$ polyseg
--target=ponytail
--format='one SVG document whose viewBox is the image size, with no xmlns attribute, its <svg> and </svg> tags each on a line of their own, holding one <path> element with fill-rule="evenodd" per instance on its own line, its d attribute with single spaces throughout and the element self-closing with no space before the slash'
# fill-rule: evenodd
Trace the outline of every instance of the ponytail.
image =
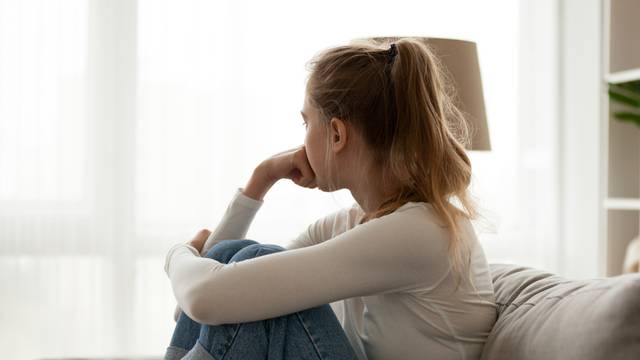
<svg viewBox="0 0 640 360">
<path fill-rule="evenodd" d="M 440 219 L 440 226 L 449 229 L 450 239 L 448 249 L 457 289 L 462 281 L 468 281 L 471 257 L 469 244 L 460 234 L 459 218 L 473 219 L 478 216 L 475 205 L 468 193 L 472 173 L 470 160 L 464 148 L 470 141 L 466 120 L 455 104 L 455 93 L 449 76 L 429 45 L 415 38 L 402 38 L 393 42 L 395 49 L 391 49 L 389 42 L 377 43 L 364 41 L 328 49 L 312 60 L 312 71 L 307 87 L 308 98 L 320 112 L 327 127 L 331 118 L 336 117 L 348 122 L 356 128 L 373 155 L 375 164 L 379 164 L 383 179 L 395 179 L 400 185 L 397 192 L 383 201 L 379 208 L 362 222 L 388 214 L 410 201 L 430 203 Z M 460 209 L 451 202 L 456 199 L 462 204 Z M 396 52 L 389 62 L 392 50 Z"/>
</svg>

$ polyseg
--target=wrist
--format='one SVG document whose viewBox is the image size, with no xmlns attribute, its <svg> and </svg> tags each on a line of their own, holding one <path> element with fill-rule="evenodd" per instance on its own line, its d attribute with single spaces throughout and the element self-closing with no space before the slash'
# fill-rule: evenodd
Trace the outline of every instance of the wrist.
<svg viewBox="0 0 640 360">
<path fill-rule="evenodd" d="M 251 177 L 243 189 L 243 194 L 255 200 L 262 201 L 264 197 L 269 190 L 277 180 L 273 179 L 269 176 L 266 168 L 261 164 L 253 172 Z"/>
<path fill-rule="evenodd" d="M 271 184 L 272 185 L 280 179 L 271 176 L 270 162 L 264 161 L 258 165 L 254 170 L 251 177 L 255 177 L 263 182 L 267 184 Z"/>
</svg>

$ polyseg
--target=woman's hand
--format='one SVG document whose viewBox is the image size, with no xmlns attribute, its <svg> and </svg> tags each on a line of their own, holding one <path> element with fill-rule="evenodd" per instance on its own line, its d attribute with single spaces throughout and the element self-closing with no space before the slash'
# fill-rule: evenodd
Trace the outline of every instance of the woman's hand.
<svg viewBox="0 0 640 360">
<path fill-rule="evenodd" d="M 212 232 L 206 229 L 201 229 L 196 235 L 193 239 L 187 243 L 197 249 L 200 254 L 207 239 L 211 233 Z"/>
<path fill-rule="evenodd" d="M 266 160 L 261 164 L 264 168 L 269 179 L 274 182 L 284 178 L 290 179 L 298 186 L 309 188 L 317 188 L 316 176 L 311 167 L 306 154 L 305 146 L 302 145 L 276 154 Z"/>
</svg>

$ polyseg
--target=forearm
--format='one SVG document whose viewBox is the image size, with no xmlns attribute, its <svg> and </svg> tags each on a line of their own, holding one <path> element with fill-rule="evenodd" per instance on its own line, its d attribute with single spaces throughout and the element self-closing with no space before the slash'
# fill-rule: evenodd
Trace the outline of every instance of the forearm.
<svg viewBox="0 0 640 360">
<path fill-rule="evenodd" d="M 267 175 L 266 169 L 262 166 L 258 166 L 254 171 L 246 186 L 238 189 L 221 220 L 206 240 L 201 252 L 203 257 L 213 245 L 223 239 L 241 239 L 245 237 L 250 224 L 256 213 L 263 203 L 263 197 L 275 182 L 271 180 Z"/>
<path fill-rule="evenodd" d="M 260 205 L 257 201 L 262 202 L 265 195 L 277 180 L 275 181 L 269 178 L 266 165 L 262 164 L 255 168 L 248 182 L 241 192 L 245 196 L 254 200 L 249 203 L 242 201 L 244 205 L 241 209 L 245 209 L 244 216 L 247 216 L 246 223 L 250 222 Z M 204 256 L 213 245 L 223 238 L 235 237 L 239 238 L 245 236 L 247 224 L 243 225 L 234 221 L 232 226 L 228 226 L 230 218 L 238 215 L 234 212 L 231 212 L 229 207 L 221 222 L 214 232 L 210 234 L 202 249 L 201 256 Z M 177 323 L 181 310 L 179 304 L 175 306 L 174 315 L 174 319 Z M 246 212 L 246 207 L 254 209 Z"/>
<path fill-rule="evenodd" d="M 277 181 L 269 177 L 266 163 L 262 163 L 254 170 L 250 178 L 243 189 L 243 194 L 255 200 L 262 201 L 265 195 L 270 189 Z"/>
<path fill-rule="evenodd" d="M 199 257 L 198 250 L 186 244 L 177 244 L 169 250 L 165 258 L 165 263 L 164 270 L 170 280 L 172 289 L 177 303 L 177 307 L 174 311 L 174 319 L 178 314 L 179 309 L 184 312 L 191 318 L 194 319 L 194 310 L 198 302 L 198 293 L 203 273 L 214 271 L 218 267 L 225 265 L 212 259 Z"/>
</svg>

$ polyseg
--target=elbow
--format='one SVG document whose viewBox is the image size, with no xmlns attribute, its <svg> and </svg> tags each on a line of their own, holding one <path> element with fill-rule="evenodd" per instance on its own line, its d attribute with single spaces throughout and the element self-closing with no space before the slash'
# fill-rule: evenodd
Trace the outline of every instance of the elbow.
<svg viewBox="0 0 640 360">
<path fill-rule="evenodd" d="M 176 305 L 174 312 L 174 319 L 176 323 L 178 321 L 180 316 L 181 310 L 179 306 L 180 305 Z"/>
<path fill-rule="evenodd" d="M 212 325 L 219 325 L 221 320 L 219 314 L 224 314 L 224 294 L 227 293 L 223 290 L 225 286 L 217 281 L 213 281 L 208 273 L 204 274 L 205 271 L 213 273 L 217 268 L 211 268 L 209 263 L 207 267 L 202 269 L 202 276 L 184 276 L 184 280 L 176 282 L 178 288 L 174 287 L 174 291 L 179 301 L 182 311 L 191 319 L 201 324 Z M 212 264 L 217 267 L 223 264 Z"/>
<path fill-rule="evenodd" d="M 204 325 L 212 325 L 216 326 L 221 324 L 215 315 L 220 309 L 215 305 L 215 300 L 210 297 L 205 298 L 202 296 L 191 296 L 191 300 L 185 303 L 185 308 L 182 310 L 193 320 Z"/>
<path fill-rule="evenodd" d="M 200 324 L 205 325 L 209 325 L 216 326 L 223 324 L 213 315 L 216 314 L 209 309 L 211 308 L 196 305 L 191 308 L 191 318 Z"/>
</svg>

